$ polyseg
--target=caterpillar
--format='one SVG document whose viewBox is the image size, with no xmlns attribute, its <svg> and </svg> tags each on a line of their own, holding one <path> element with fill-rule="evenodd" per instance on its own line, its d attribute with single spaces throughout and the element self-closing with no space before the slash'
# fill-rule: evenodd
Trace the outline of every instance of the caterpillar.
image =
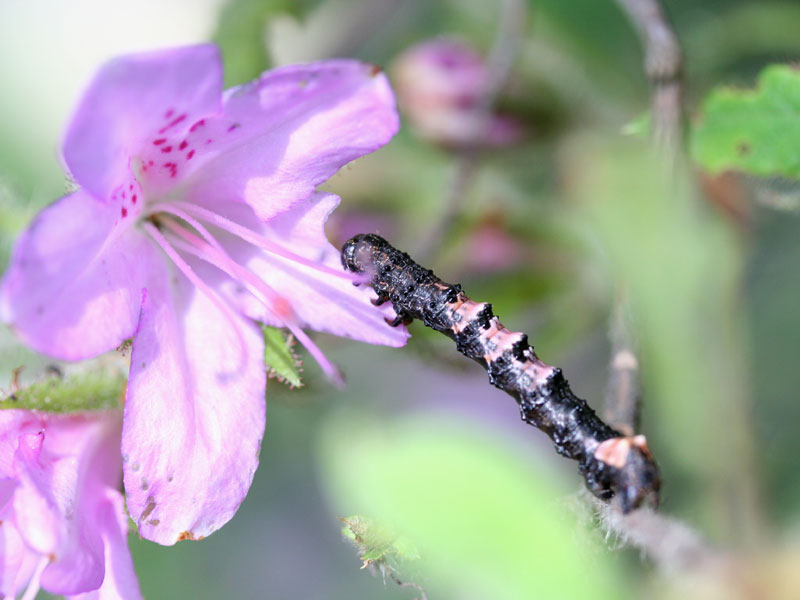
<svg viewBox="0 0 800 600">
<path fill-rule="evenodd" d="M 407 253 L 399 251 L 378 235 L 361 233 L 343 244 L 341 257 L 345 269 L 365 276 L 365 281 L 377 294 L 374 304 L 392 303 L 397 317 L 389 322 L 393 327 L 419 319 L 427 326 L 453 339 L 459 352 L 482 365 L 488 373 L 490 383 L 517 399 L 523 421 L 544 431 L 551 439 L 557 452 L 563 456 L 577 461 L 587 487 L 595 496 L 606 501 L 618 496 L 621 510 L 626 514 L 646 502 L 658 506 L 660 482 L 659 470 L 643 435 L 626 436 L 603 422 L 585 401 L 575 396 L 559 368 L 547 365 L 535 354 L 524 333 L 512 332 L 505 328 L 493 313 L 491 304 L 470 300 L 459 285 L 446 283 L 413 261 Z"/>
</svg>

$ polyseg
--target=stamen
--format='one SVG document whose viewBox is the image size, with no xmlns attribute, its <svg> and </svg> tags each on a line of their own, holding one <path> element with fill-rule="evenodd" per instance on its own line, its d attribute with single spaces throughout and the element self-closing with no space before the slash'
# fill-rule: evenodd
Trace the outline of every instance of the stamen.
<svg viewBox="0 0 800 600">
<path fill-rule="evenodd" d="M 47 556 L 43 556 L 37 565 L 26 589 L 20 600 L 34 600 L 40 589 L 40 578 L 44 570 L 50 562 L 50 558 Z"/>
<path fill-rule="evenodd" d="M 199 232 L 208 243 L 221 252 L 225 252 L 214 236 L 198 221 L 183 211 L 169 204 L 162 204 L 160 208 L 159 212 L 165 212 L 170 213 L 187 222 Z M 174 222 L 163 218 L 159 220 L 171 228 Z"/>
<path fill-rule="evenodd" d="M 165 206 L 178 206 L 188 213 L 192 213 L 203 220 L 239 237 L 245 241 L 268 252 L 296 262 L 319 271 L 351 282 L 364 283 L 364 276 L 333 268 L 295 253 L 271 240 L 231 220 L 205 208 L 190 203 L 174 201 L 169 203 L 159 204 L 152 207 L 153 211 L 165 210 Z"/>
<path fill-rule="evenodd" d="M 247 348 L 241 329 L 235 315 L 228 305 L 203 281 L 175 250 L 170 243 L 152 223 L 144 221 L 143 225 L 146 231 L 180 270 L 223 314 L 231 325 L 240 345 L 240 364 L 245 364 L 246 360 Z"/>
<path fill-rule="evenodd" d="M 222 249 L 218 250 L 170 219 L 166 219 L 163 224 L 184 240 L 173 240 L 174 246 L 199 258 L 215 266 L 234 279 L 242 282 L 261 303 L 269 314 L 285 326 L 308 351 L 331 381 L 338 385 L 344 384 L 341 372 L 324 354 L 295 321 L 292 315 L 281 315 L 273 306 L 286 304 L 284 299 L 265 282 L 237 263 Z"/>
</svg>

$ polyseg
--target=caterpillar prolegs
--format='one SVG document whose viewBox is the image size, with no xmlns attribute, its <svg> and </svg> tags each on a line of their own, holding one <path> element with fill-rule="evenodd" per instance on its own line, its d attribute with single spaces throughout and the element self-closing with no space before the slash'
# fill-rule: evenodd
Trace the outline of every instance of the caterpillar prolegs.
<svg viewBox="0 0 800 600">
<path fill-rule="evenodd" d="M 606 501 L 618 495 L 622 511 L 627 513 L 646 502 L 657 505 L 660 480 L 657 466 L 642 435 L 626 436 L 604 423 L 584 401 L 574 395 L 560 369 L 548 365 L 538 359 L 525 334 L 507 330 L 493 314 L 491 304 L 471 301 L 459 286 L 446 283 L 379 236 L 372 234 L 361 234 L 344 243 L 341 260 L 347 270 L 366 275 L 368 284 L 376 291 L 378 305 L 390 300 L 398 317 L 391 324 L 395 326 L 417 319 L 454 340 L 459 352 L 481 364 L 488 372 L 490 382 L 516 399 L 524 421 L 544 431 L 551 439 L 558 453 L 577 461 L 588 488 L 595 496 Z"/>
</svg>

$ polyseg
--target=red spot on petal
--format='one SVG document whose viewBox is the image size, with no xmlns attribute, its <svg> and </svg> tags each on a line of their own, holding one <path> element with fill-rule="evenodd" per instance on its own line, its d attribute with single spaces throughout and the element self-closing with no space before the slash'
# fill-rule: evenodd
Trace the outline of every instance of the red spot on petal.
<svg viewBox="0 0 800 600">
<path fill-rule="evenodd" d="M 177 164 L 173 162 L 168 162 L 163 164 L 163 166 L 168 169 L 169 169 L 170 173 L 170 177 L 174 178 L 176 176 L 177 172 Z"/>
<path fill-rule="evenodd" d="M 135 194 L 133 194 L 131 200 L 133 204 L 136 204 L 137 200 L 137 195 Z"/>
<path fill-rule="evenodd" d="M 289 301 L 285 298 L 279 295 L 274 301 L 272 307 L 274 311 L 279 317 L 284 318 L 288 318 L 293 316 L 293 310 L 291 305 Z"/>
<path fill-rule="evenodd" d="M 134 186 L 132 185 L 134 184 L 130 184 L 129 186 L 129 190 L 132 191 Z"/>
<path fill-rule="evenodd" d="M 162 153 L 168 153 L 172 151 L 172 146 L 170 145 L 166 146 L 165 146 L 161 149 Z"/>
<path fill-rule="evenodd" d="M 149 160 L 148 163 L 149 166 L 154 166 L 154 162 L 153 160 Z"/>
<path fill-rule="evenodd" d="M 191 132 L 193 132 L 197 129 L 205 124 L 205 120 L 204 119 L 200 119 L 191 126 L 189 130 Z"/>
<path fill-rule="evenodd" d="M 174 113 L 174 109 L 168 109 L 165 114 L 164 118 L 165 118 L 169 119 Z"/>
<path fill-rule="evenodd" d="M 121 207 L 121 215 L 124 219 L 126 217 L 128 212 L 126 207 L 122 206 L 124 207 Z"/>
<path fill-rule="evenodd" d="M 191 160 L 195 153 L 195 152 L 194 148 L 187 153 L 186 158 L 187 160 Z"/>
<path fill-rule="evenodd" d="M 127 198 L 126 197 L 126 192 L 123 190 L 121 194 L 123 199 Z"/>
<path fill-rule="evenodd" d="M 169 129 L 173 127 L 181 122 L 187 118 L 187 114 L 183 114 L 173 119 L 166 125 L 159 130 L 159 133 L 163 134 Z"/>
<path fill-rule="evenodd" d="M 241 124 L 239 123 L 233 123 L 228 127 L 227 131 L 230 132 L 231 132 L 241 127 Z"/>
<path fill-rule="evenodd" d="M 188 146 L 188 142 L 184 140 L 184 141 L 181 142 L 179 146 L 179 150 L 183 150 Z"/>
<path fill-rule="evenodd" d="M 153 141 L 154 146 L 155 145 L 160 145 L 166 142 L 166 138 L 160 138 Z"/>
<path fill-rule="evenodd" d="M 207 144 L 205 145 L 211 144 L 213 140 L 211 139 L 207 139 L 205 143 Z"/>
</svg>

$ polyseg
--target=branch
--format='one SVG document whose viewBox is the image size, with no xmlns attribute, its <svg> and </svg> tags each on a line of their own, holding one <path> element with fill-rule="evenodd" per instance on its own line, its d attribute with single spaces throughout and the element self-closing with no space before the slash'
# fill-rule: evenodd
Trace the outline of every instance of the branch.
<svg viewBox="0 0 800 600">
<path fill-rule="evenodd" d="M 502 88 L 506 85 L 514 62 L 522 42 L 527 14 L 525 3 L 521 0 L 504 0 L 495 37 L 487 61 L 489 80 L 483 93 L 476 103 L 473 112 L 470 137 L 473 141 L 468 147 L 459 150 L 454 173 L 443 203 L 442 212 L 428 230 L 421 235 L 421 241 L 416 248 L 417 254 L 427 260 L 438 247 L 453 221 L 458 215 L 462 201 L 474 177 L 478 162 L 478 148 L 491 120 L 493 107 Z"/>
<path fill-rule="evenodd" d="M 644 50 L 645 71 L 652 88 L 652 119 L 651 134 L 656 148 L 660 150 L 669 169 L 674 169 L 678 160 L 682 143 L 683 115 L 682 105 L 683 87 L 682 75 L 683 69 L 682 53 L 677 39 L 665 14 L 659 0 L 617 0 L 618 4 L 631 22 L 639 37 Z M 616 299 L 611 326 L 612 354 L 613 355 L 604 415 L 611 424 L 624 432 L 632 432 L 638 427 L 640 396 L 640 387 L 638 377 L 638 363 L 629 326 L 627 322 L 628 302 L 621 292 Z"/>
<path fill-rule="evenodd" d="M 659 0 L 617 0 L 618 4 L 633 25 L 640 39 L 644 52 L 644 68 L 652 89 L 652 135 L 657 147 L 662 150 L 671 162 L 675 162 L 682 143 L 683 117 L 683 57 L 678 41 Z"/>
<path fill-rule="evenodd" d="M 704 571 L 714 568 L 722 568 L 727 561 L 724 555 L 710 547 L 698 533 L 682 521 L 659 514 L 648 508 L 644 508 L 625 514 L 615 502 L 603 503 L 594 501 L 602 526 L 608 531 L 616 535 L 624 543 L 640 550 L 664 573 L 684 573 L 694 571 Z"/>
<path fill-rule="evenodd" d="M 627 435 L 632 435 L 639 427 L 641 391 L 639 376 L 639 367 L 629 321 L 629 306 L 626 295 L 620 291 L 616 300 L 609 333 L 612 346 L 612 357 L 607 391 L 604 406 L 603 417 L 609 424 Z"/>
</svg>

